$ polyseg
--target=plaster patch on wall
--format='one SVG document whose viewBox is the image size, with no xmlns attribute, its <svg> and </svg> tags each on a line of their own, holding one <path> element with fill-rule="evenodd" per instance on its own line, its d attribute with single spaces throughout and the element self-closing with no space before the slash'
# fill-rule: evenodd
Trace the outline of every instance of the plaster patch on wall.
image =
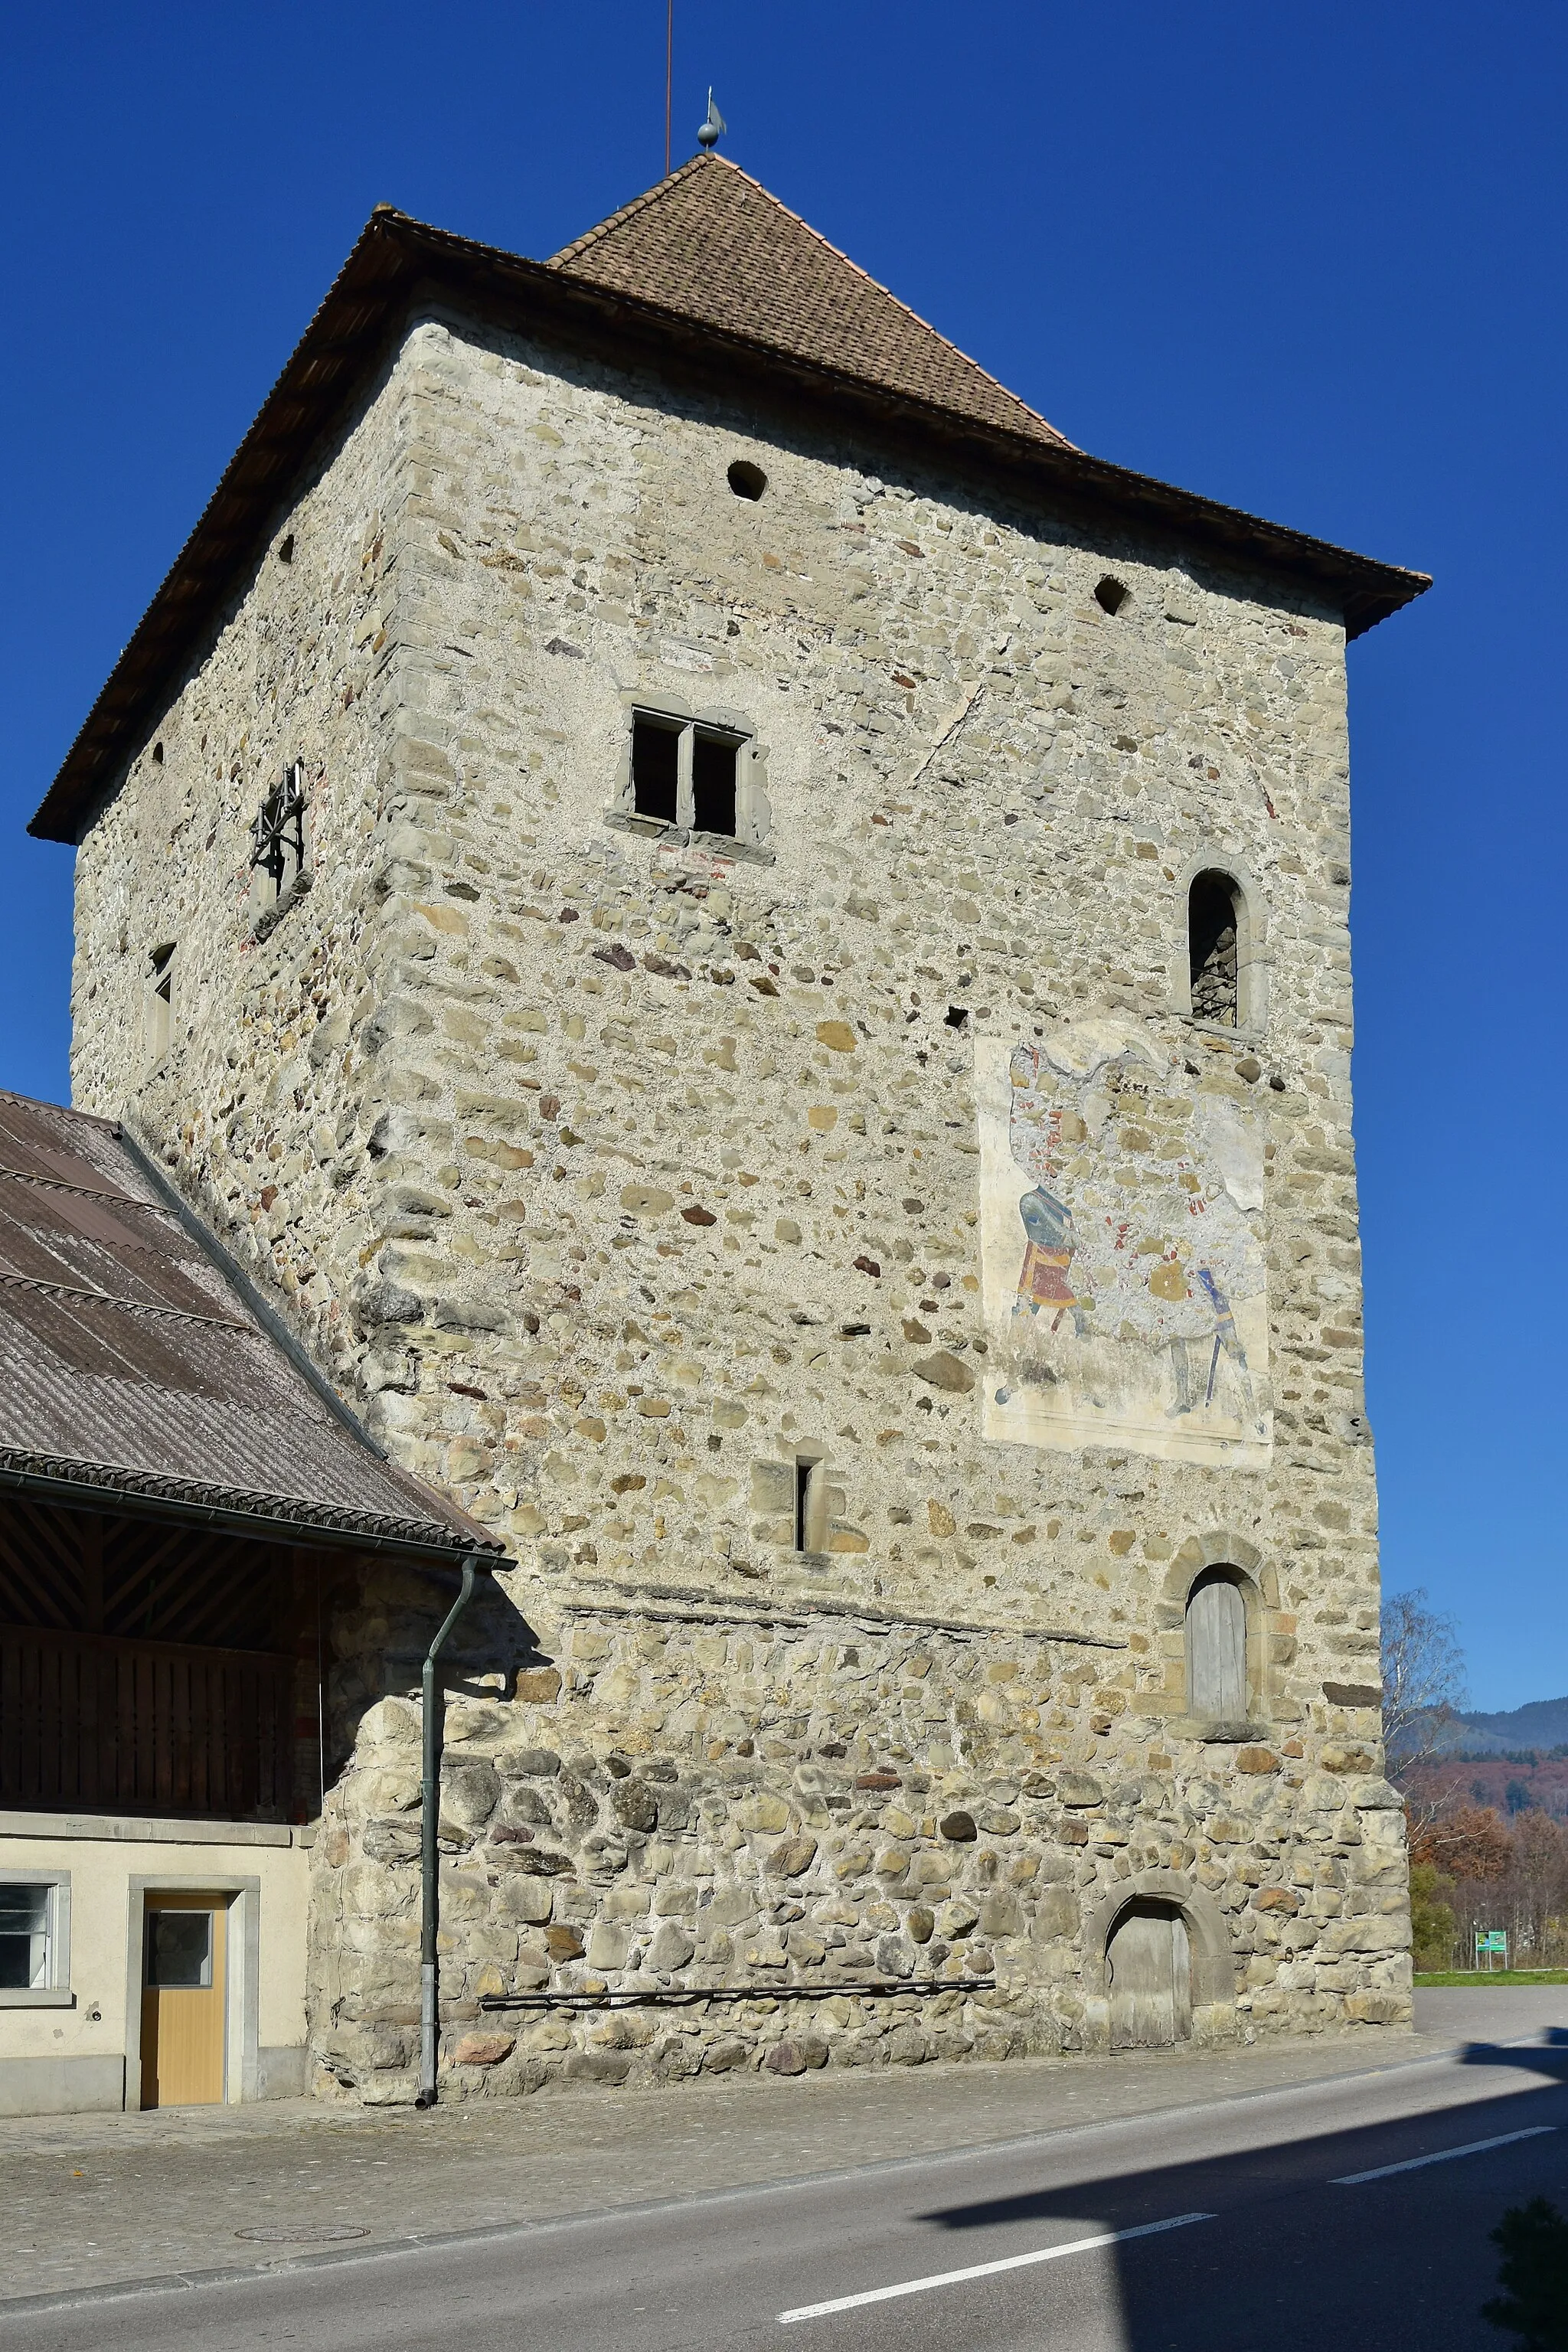
<svg viewBox="0 0 1568 2352">
<path fill-rule="evenodd" d="M 1222 1096 L 1184 1097 L 1175 1065 L 1135 1024 L 1106 1020 L 1063 1024 L 1037 1045 L 976 1040 L 984 1297 L 988 1350 L 982 1426 L 987 1440 L 1059 1448 L 1120 1444 L 1164 1460 L 1266 1468 L 1272 1450 L 1265 1262 L 1262 1234 L 1263 1156 L 1258 1123 L 1243 1107 Z"/>
</svg>

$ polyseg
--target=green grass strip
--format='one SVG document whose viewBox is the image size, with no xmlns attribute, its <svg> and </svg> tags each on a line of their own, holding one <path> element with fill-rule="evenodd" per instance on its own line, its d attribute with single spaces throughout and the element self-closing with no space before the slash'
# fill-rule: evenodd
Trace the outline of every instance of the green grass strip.
<svg viewBox="0 0 1568 2352">
<path fill-rule="evenodd" d="M 1513 1985 L 1568 1985 L 1568 1969 L 1527 1970 L 1500 1969 L 1491 1971 L 1468 1971 L 1415 1972 L 1413 1982 L 1418 1988 L 1509 1986 Z"/>
</svg>

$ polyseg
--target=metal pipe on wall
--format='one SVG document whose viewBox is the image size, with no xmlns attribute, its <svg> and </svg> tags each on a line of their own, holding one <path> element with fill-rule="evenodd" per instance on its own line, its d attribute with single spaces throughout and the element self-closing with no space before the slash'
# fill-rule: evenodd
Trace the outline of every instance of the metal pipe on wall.
<svg viewBox="0 0 1568 2352">
<path fill-rule="evenodd" d="M 444 1727 L 445 1684 L 437 1670 L 442 1653 L 471 1599 L 478 1570 L 474 1557 L 463 1563 L 461 1590 L 427 1652 L 422 1669 L 423 1759 L 422 1780 L 421 2032 L 419 2107 L 428 2109 L 437 2104 L 439 2025 L 437 1943 L 439 1924 L 438 1849 L 439 1781 Z"/>
</svg>

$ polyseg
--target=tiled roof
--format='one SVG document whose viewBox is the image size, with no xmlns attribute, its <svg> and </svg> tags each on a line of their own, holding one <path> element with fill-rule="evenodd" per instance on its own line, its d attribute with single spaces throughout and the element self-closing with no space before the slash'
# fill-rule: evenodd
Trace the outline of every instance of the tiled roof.
<svg viewBox="0 0 1568 2352">
<path fill-rule="evenodd" d="M 224 1271 L 216 1244 L 204 1248 L 198 1221 L 163 1202 L 117 1127 L 53 1105 L 0 1094 L 0 1473 L 279 1523 L 306 1542 L 313 1533 L 444 1553 L 502 1549 L 461 1510 L 382 1456 L 264 1325 Z"/>
<path fill-rule="evenodd" d="M 983 423 L 1067 447 L 1065 437 L 733 163 L 711 153 L 696 158 L 552 257 L 551 267 L 614 292 L 647 300 L 791 356 Z"/>
</svg>

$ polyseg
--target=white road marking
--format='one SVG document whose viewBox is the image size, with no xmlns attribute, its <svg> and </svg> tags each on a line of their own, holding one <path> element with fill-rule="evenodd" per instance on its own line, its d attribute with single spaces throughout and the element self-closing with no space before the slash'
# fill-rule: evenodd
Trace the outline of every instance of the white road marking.
<svg viewBox="0 0 1568 2352">
<path fill-rule="evenodd" d="M 1401 2162 L 1333 2179 L 1330 2185 L 1356 2185 L 1498 2147 L 1553 2131 L 1558 2127 L 1543 2125 L 1443 2150 Z"/>
<path fill-rule="evenodd" d="M 862 2292 L 779 2314 L 779 2324 L 793 2324 L 972 2280 L 984 2278 L 1089 2251 L 1162 2233 L 1216 2217 L 1205 2212 L 1194 2212 L 1153 2223 L 1073 2241 L 1027 2253 Z"/>
</svg>

